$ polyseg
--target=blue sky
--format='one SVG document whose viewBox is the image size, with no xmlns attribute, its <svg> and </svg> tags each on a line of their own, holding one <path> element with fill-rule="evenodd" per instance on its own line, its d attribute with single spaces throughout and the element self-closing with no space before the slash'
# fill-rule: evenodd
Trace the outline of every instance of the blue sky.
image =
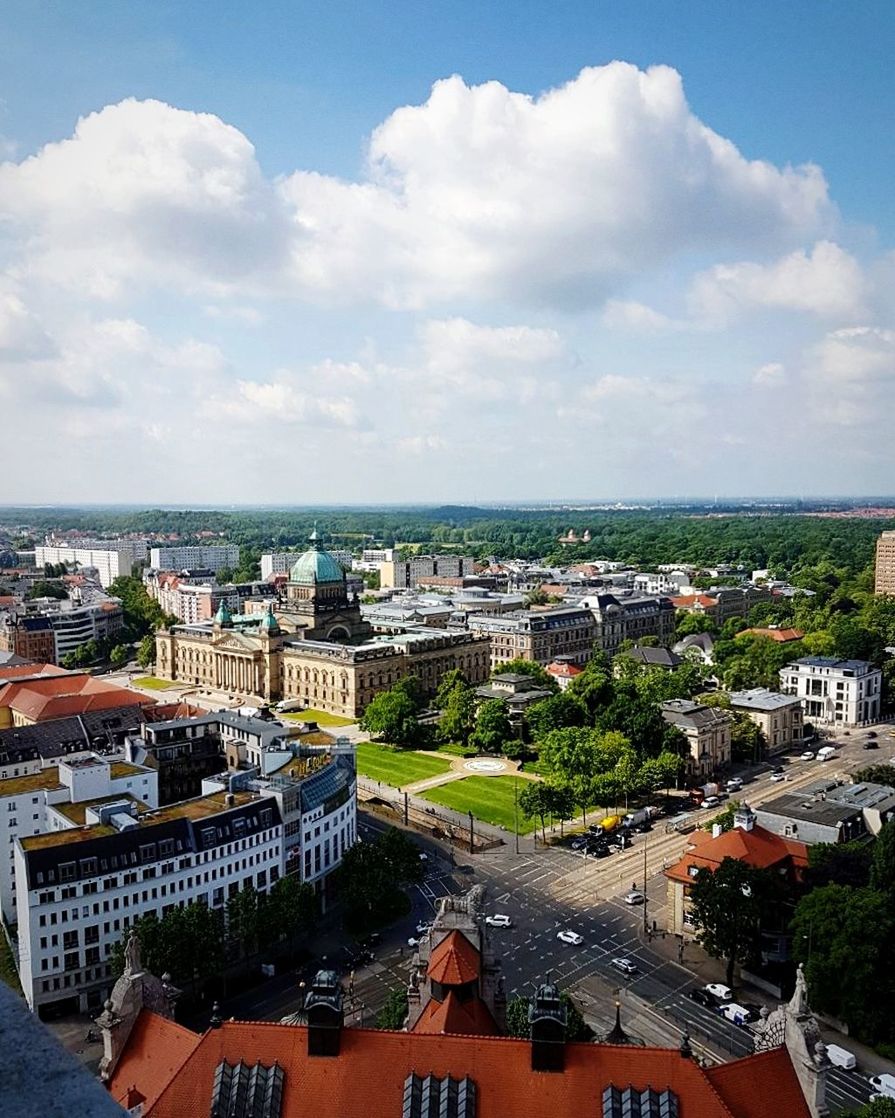
<svg viewBox="0 0 895 1118">
<path fill-rule="evenodd" d="M 0 397 L 17 439 L 0 490 L 3 500 L 484 500 L 636 495 L 876 492 L 890 489 L 895 455 L 887 429 L 895 394 L 893 299 L 893 7 L 882 3 L 630 3 L 93 4 L 0 4 L 0 233 Z M 65 454 L 66 467 L 29 460 L 29 425 L 39 422 Z"/>
</svg>

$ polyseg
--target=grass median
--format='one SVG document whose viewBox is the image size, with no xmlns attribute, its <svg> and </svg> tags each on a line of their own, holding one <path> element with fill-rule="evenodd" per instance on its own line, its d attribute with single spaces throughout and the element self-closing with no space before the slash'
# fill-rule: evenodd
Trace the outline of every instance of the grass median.
<svg viewBox="0 0 895 1118">
<path fill-rule="evenodd" d="M 505 827 L 509 832 L 513 832 L 515 813 L 515 786 L 518 779 L 519 793 L 528 783 L 515 777 L 493 777 L 471 776 L 419 793 L 421 797 L 462 813 L 472 812 L 475 818 L 493 825 Z M 526 819 L 520 809 L 518 815 L 519 833 L 524 835 L 540 825 L 536 819 Z"/>
<path fill-rule="evenodd" d="M 366 742 L 357 745 L 357 769 L 360 774 L 374 780 L 378 780 L 398 788 L 449 771 L 452 763 L 447 759 L 438 755 L 396 750 L 372 743 Z"/>
</svg>

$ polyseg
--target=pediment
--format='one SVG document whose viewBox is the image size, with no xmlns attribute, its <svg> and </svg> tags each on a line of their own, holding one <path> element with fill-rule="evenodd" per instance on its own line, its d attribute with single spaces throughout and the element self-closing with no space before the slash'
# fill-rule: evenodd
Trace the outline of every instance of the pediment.
<svg viewBox="0 0 895 1118">
<path fill-rule="evenodd" d="M 246 653 L 255 653 L 258 649 L 258 643 L 240 635 L 229 635 L 214 642 L 213 646 L 215 650 L 224 652 L 228 651 Z"/>
</svg>

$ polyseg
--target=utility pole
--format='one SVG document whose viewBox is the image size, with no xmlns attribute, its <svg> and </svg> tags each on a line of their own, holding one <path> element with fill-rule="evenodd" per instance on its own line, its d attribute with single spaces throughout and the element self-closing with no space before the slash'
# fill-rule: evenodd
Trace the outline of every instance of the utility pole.
<svg viewBox="0 0 895 1118">
<path fill-rule="evenodd" d="M 407 826 L 409 825 L 409 796 L 406 791 L 404 794 L 404 825 Z"/>
<path fill-rule="evenodd" d="M 469 832 L 470 854 L 474 854 L 474 818 L 472 810 L 468 811 L 469 819 Z"/>
<path fill-rule="evenodd" d="M 518 777 L 514 777 L 514 821 L 515 843 L 515 853 L 519 855 L 519 837 L 518 814 Z"/>
<path fill-rule="evenodd" d="M 643 914 L 643 928 L 645 935 L 648 929 L 647 910 L 648 905 L 647 900 L 647 851 L 648 833 L 644 830 L 643 861 L 643 889 L 644 893 Z"/>
</svg>

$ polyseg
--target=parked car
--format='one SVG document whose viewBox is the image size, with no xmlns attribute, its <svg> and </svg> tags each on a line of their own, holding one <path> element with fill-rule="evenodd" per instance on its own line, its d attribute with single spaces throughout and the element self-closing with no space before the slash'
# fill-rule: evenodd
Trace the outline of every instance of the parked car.
<svg viewBox="0 0 895 1118">
<path fill-rule="evenodd" d="M 485 921 L 486 925 L 493 927 L 509 928 L 513 925 L 511 919 L 507 914 L 497 913 L 492 915 L 486 916 Z"/>
<path fill-rule="evenodd" d="M 775 783 L 782 782 L 787 779 L 785 773 L 781 772 L 772 772 L 770 776 L 770 780 Z"/>
<path fill-rule="evenodd" d="M 587 843 L 587 839 L 583 836 L 577 836 L 571 840 L 570 844 L 571 850 L 583 850 Z"/>
<path fill-rule="evenodd" d="M 826 1047 L 826 1053 L 828 1058 L 833 1065 L 848 1070 L 854 1070 L 857 1063 L 855 1055 L 848 1050 L 834 1044 L 828 1044 Z"/>
<path fill-rule="evenodd" d="M 709 796 L 702 801 L 701 808 L 713 808 L 719 806 L 721 802 L 720 796 Z"/>
<path fill-rule="evenodd" d="M 591 856 L 599 859 L 607 857 L 611 854 L 612 850 L 609 846 L 601 844 L 587 847 L 587 853 Z"/>
<path fill-rule="evenodd" d="M 707 1008 L 715 1008 L 717 1003 L 713 995 L 709 993 L 705 988 L 697 987 L 688 991 L 688 996 L 696 1003 Z"/>
<path fill-rule="evenodd" d="M 646 897 L 644 893 L 636 890 L 633 890 L 624 896 L 624 900 L 627 905 L 639 905 L 645 903 Z"/>
<path fill-rule="evenodd" d="M 875 739 L 879 736 L 878 735 L 877 731 L 870 731 L 867 733 L 867 737 L 871 739 Z"/>
<path fill-rule="evenodd" d="M 878 741 L 871 739 L 867 739 L 863 744 L 863 749 L 868 750 L 874 750 L 879 748 Z"/>
<path fill-rule="evenodd" d="M 616 969 L 627 975 L 632 975 L 636 973 L 638 969 L 636 963 L 626 957 L 615 957 L 611 959 L 610 964 Z"/>
<path fill-rule="evenodd" d="M 807 761 L 814 760 L 815 756 L 814 752 L 805 750 L 801 755 L 799 759 L 803 761 Z"/>
<path fill-rule="evenodd" d="M 895 1099 L 895 1076 L 888 1073 L 881 1073 L 881 1074 L 870 1077 L 869 1082 L 878 1096 Z"/>
<path fill-rule="evenodd" d="M 718 1002 L 728 1002 L 732 1000 L 732 991 L 726 985 L 718 983 L 705 984 L 704 989 L 715 998 Z"/>
<path fill-rule="evenodd" d="M 564 943 L 577 946 L 583 943 L 583 938 L 580 934 L 568 929 L 563 929 L 557 933 L 557 938 Z"/>
<path fill-rule="evenodd" d="M 731 1001 L 719 1006 L 718 1011 L 724 1018 L 733 1023 L 740 1026 L 746 1025 L 750 1019 L 749 1011 L 744 1007 Z"/>
<path fill-rule="evenodd" d="M 743 782 L 741 778 L 737 777 L 733 777 L 726 781 L 726 790 L 730 793 L 736 792 L 741 790 L 743 786 Z"/>
</svg>

